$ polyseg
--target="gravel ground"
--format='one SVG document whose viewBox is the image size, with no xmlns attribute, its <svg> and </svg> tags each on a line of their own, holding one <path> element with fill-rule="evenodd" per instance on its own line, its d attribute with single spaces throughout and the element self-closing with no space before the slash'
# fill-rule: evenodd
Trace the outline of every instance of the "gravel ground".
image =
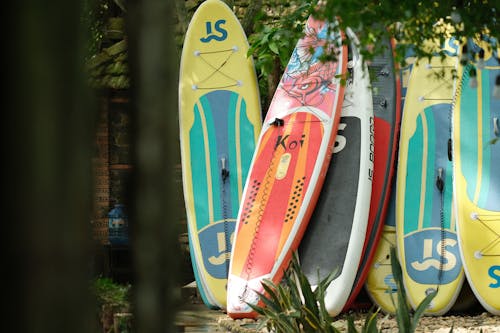
<svg viewBox="0 0 500 333">
<path fill-rule="evenodd" d="M 422 317 L 416 332 L 448 333 L 453 326 L 453 332 L 459 333 L 468 332 L 482 332 L 487 333 L 500 332 L 500 316 L 495 316 L 485 312 L 477 315 L 456 315 L 432 317 L 428 316 Z M 218 321 L 219 331 L 222 332 L 245 333 L 255 333 L 256 322 L 252 320 L 233 320 L 226 316 L 221 316 Z M 395 333 L 399 331 L 394 316 L 380 314 L 377 321 L 380 331 L 386 333 Z M 333 324 L 340 332 L 347 332 L 347 322 L 346 318 L 341 318 Z M 360 331 L 365 319 L 365 314 L 361 313 L 352 313 L 355 320 L 355 324 Z"/>
<path fill-rule="evenodd" d="M 453 326 L 453 332 L 458 333 L 471 332 L 500 333 L 500 316 L 496 316 L 484 311 L 471 292 L 471 290 L 461 293 L 458 304 L 453 308 L 449 315 L 441 316 L 425 316 L 420 319 L 417 332 L 448 333 Z M 186 303 L 177 315 L 176 325 L 180 332 L 205 332 L 262 333 L 266 331 L 257 332 L 256 328 L 258 321 L 246 319 L 242 320 L 233 320 L 221 311 L 211 310 L 204 306 L 198 296 L 195 288 L 188 288 L 185 297 Z M 356 327 L 360 330 L 366 318 L 367 310 L 372 303 L 363 305 L 360 310 L 339 316 L 334 325 L 340 332 L 347 332 L 347 318 L 349 314 L 354 317 Z M 378 314 L 377 321 L 379 330 L 384 333 L 399 332 L 394 315 Z"/>
<path fill-rule="evenodd" d="M 453 332 L 480 332 L 481 330 L 484 332 L 500 332 L 500 317 L 485 312 L 475 316 L 464 315 L 436 316 L 438 317 L 425 316 L 420 319 L 417 332 L 433 332 L 440 333 L 449 332 L 453 326 Z M 378 319 L 378 326 L 381 332 L 388 332 L 386 333 L 398 332 L 398 328 L 394 316 L 381 316 Z M 341 323 L 342 327 L 341 330 L 346 332 L 346 321 L 342 319 Z M 361 327 L 364 322 L 364 318 L 354 322 Z"/>
</svg>

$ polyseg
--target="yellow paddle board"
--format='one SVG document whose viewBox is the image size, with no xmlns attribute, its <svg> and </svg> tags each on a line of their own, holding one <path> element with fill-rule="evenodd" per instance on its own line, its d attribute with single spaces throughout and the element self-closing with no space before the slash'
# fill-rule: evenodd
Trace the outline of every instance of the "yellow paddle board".
<svg viewBox="0 0 500 333">
<path fill-rule="evenodd" d="M 185 37 L 182 54 L 179 84 L 179 101 L 180 139 L 183 183 L 191 258 L 198 288 L 206 306 L 225 309 L 226 301 L 226 288 L 231 248 L 236 219 L 244 186 L 261 126 L 261 112 L 257 80 L 252 59 L 246 55 L 249 49 L 245 34 L 238 20 L 230 8 L 221 0 L 207 0 L 197 10 L 192 18 Z"/>
<path fill-rule="evenodd" d="M 499 79 L 500 71 L 500 63 L 498 59 L 500 51 L 496 40 L 469 40 L 467 44 L 468 52 L 478 54 L 483 50 L 484 54 L 484 65 L 472 60 L 459 68 L 459 83 L 453 116 L 453 139 L 454 189 L 459 241 L 465 272 L 471 288 L 483 307 L 493 314 L 500 315 L 500 127 L 500 99 L 493 97 L 492 91 Z M 472 76 L 476 76 L 477 86 L 471 88 Z"/>
<path fill-rule="evenodd" d="M 463 271 L 460 258 L 455 219 L 452 203 L 452 166 L 448 156 L 448 148 L 451 135 L 451 124 L 450 120 L 454 87 L 453 71 L 456 67 L 459 43 L 450 37 L 442 47 L 437 42 L 429 41 L 429 46 L 444 49 L 444 57 L 437 55 L 422 59 L 413 65 L 406 96 L 401 127 L 396 192 L 396 233 L 398 254 L 403 274 L 403 279 L 409 302 L 415 309 L 429 293 L 437 290 L 437 294 L 426 311 L 427 314 L 442 315 L 450 309 L 460 291 L 463 280 Z"/>
</svg>

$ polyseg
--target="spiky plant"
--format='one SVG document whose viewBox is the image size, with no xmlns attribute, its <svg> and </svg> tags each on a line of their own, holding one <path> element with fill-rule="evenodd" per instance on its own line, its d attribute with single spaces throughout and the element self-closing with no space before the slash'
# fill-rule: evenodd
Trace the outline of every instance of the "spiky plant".
<svg viewBox="0 0 500 333">
<path fill-rule="evenodd" d="M 279 333 L 291 333 L 295 332 L 314 333 L 335 333 L 339 332 L 333 325 L 333 319 L 327 312 L 324 301 L 326 290 L 329 285 L 335 276 L 335 271 L 319 282 L 317 288 L 313 291 L 311 286 L 307 278 L 300 268 L 298 257 L 296 253 L 294 253 L 292 260 L 279 286 L 268 280 L 264 280 L 263 285 L 265 293 L 259 293 L 260 298 L 264 306 L 256 306 L 249 304 L 257 313 L 264 317 L 260 324 L 260 328 L 266 326 L 269 331 Z"/>
<path fill-rule="evenodd" d="M 289 267 L 286 271 L 281 283 L 277 285 L 270 280 L 263 280 L 264 293 L 258 293 L 263 306 L 248 304 L 255 311 L 263 317 L 257 328 L 258 330 L 266 327 L 269 332 L 280 333 L 340 333 L 333 325 L 334 319 L 327 312 L 324 300 L 327 288 L 336 276 L 335 271 L 319 282 L 317 288 L 313 290 L 307 278 L 300 267 L 298 257 L 295 252 Z M 436 295 L 437 291 L 430 293 L 419 305 L 414 312 L 407 300 L 400 263 L 397 258 L 395 248 L 391 248 L 391 263 L 393 274 L 397 287 L 397 302 L 393 300 L 396 310 L 395 316 L 400 333 L 414 333 L 419 321 L 432 300 Z M 353 317 L 348 315 L 347 322 L 347 333 L 377 333 L 381 331 L 377 328 L 377 318 L 379 311 L 370 310 L 360 331 L 356 329 Z"/>
</svg>

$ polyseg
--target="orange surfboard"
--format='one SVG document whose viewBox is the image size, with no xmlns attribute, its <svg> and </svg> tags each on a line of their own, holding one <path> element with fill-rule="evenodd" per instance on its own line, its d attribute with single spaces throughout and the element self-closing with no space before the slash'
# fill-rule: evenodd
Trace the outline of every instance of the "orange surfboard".
<svg viewBox="0 0 500 333">
<path fill-rule="evenodd" d="M 340 116 L 344 90 L 338 77 L 346 72 L 347 46 L 340 46 L 341 34 L 329 32 L 329 24 L 309 17 L 305 27 L 305 36 L 298 42 L 268 110 L 254 155 L 239 211 L 229 270 L 227 297 L 227 312 L 232 318 L 253 317 L 257 315 L 246 303 L 259 304 L 258 292 L 263 293 L 262 280 L 266 278 L 278 284 L 290 260 L 292 252 L 296 250 L 308 223 L 318 197 L 330 159 Z M 326 50 L 334 47 L 339 52 L 337 61 L 322 62 L 318 59 Z"/>
</svg>

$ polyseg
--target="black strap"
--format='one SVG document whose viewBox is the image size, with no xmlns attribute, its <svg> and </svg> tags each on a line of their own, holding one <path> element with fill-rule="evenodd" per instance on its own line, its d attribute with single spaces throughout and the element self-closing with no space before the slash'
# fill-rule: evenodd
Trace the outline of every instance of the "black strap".
<svg viewBox="0 0 500 333">
<path fill-rule="evenodd" d="M 269 124 L 275 126 L 277 127 L 284 126 L 284 120 L 279 118 L 275 118 L 275 120 Z"/>
</svg>

